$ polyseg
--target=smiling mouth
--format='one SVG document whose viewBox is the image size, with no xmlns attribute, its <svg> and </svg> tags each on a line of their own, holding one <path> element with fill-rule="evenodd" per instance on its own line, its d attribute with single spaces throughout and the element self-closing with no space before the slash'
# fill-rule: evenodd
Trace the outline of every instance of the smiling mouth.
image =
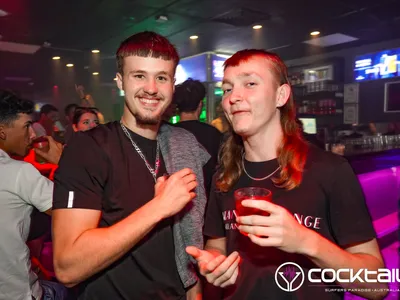
<svg viewBox="0 0 400 300">
<path fill-rule="evenodd" d="M 160 99 L 155 99 L 143 98 L 139 98 L 139 100 L 141 104 L 144 108 L 155 108 L 159 105 Z"/>
</svg>

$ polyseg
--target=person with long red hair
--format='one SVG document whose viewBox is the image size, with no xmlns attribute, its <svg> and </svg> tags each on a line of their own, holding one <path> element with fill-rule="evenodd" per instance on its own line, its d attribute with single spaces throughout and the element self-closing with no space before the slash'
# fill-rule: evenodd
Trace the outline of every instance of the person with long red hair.
<svg viewBox="0 0 400 300">
<path fill-rule="evenodd" d="M 369 278 L 376 278 L 377 270 L 384 267 L 376 236 L 360 185 L 348 162 L 340 156 L 326 152 L 306 142 L 296 121 L 295 105 L 287 74 L 287 68 L 278 55 L 262 50 L 241 50 L 226 61 L 222 89 L 224 93 L 222 103 L 225 114 L 230 123 L 230 133 L 220 152 L 220 168 L 215 176 L 206 215 L 204 234 L 209 237 L 204 251 L 191 246 L 187 250 L 199 263 L 200 271 L 212 285 L 226 287 L 223 291 L 223 299 L 343 299 L 344 289 L 353 289 L 355 293 L 367 298 L 380 299 L 386 294 L 387 284 L 349 280 L 351 272 L 342 272 L 339 277 L 349 282 L 320 282 L 321 272 L 314 271 L 311 276 L 318 284 L 309 281 L 307 275 L 311 268 L 330 269 L 330 274 L 341 269 L 346 269 L 365 278 L 362 268 L 371 271 Z M 247 187 L 258 187 L 267 189 L 272 192 L 272 201 L 242 200 L 243 207 L 254 209 L 250 215 L 239 215 L 235 205 L 234 191 Z M 234 264 L 229 258 L 233 255 L 236 260 Z M 220 254 L 219 262 L 214 260 Z M 299 269 L 304 271 L 303 277 Z"/>
</svg>

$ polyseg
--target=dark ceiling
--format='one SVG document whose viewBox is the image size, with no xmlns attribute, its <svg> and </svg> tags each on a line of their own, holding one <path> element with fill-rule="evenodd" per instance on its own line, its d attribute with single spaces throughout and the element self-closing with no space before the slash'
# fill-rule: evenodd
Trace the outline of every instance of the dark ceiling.
<svg viewBox="0 0 400 300">
<path fill-rule="evenodd" d="M 333 0 L 325 1 L 307 0 L 301 1 L 287 0 L 101 0 L 0 0 L 0 10 L 10 13 L 0 18 L 0 31 L 1 41 L 42 46 L 35 54 L 24 54 L 0 51 L 0 86 L 23 90 L 40 90 L 47 89 L 68 77 L 70 72 L 74 73 L 71 83 L 87 82 L 95 71 L 100 72 L 99 81 L 112 84 L 115 73 L 114 53 L 120 42 L 131 34 L 145 30 L 152 30 L 167 36 L 177 47 L 182 58 L 188 56 L 207 51 L 219 51 L 229 53 L 245 48 L 258 48 L 271 49 L 277 52 L 285 59 L 290 59 L 357 45 L 387 40 L 400 37 L 400 0 Z M 302 42 L 310 39 L 309 33 L 314 30 L 321 30 L 321 37 L 336 33 L 340 33 L 356 37 L 358 41 L 323 48 L 306 44 Z M 167 22 L 156 21 L 161 14 L 169 17 Z M 252 30 L 253 24 L 260 24 L 264 27 L 259 30 Z M 90 50 L 96 48 L 102 52 L 94 56 Z M 62 56 L 60 61 L 54 61 L 50 58 L 56 55 Z M 69 62 L 74 63 L 74 68 L 68 69 L 64 65 Z M 200 39 L 190 40 L 189 35 L 198 35 Z"/>
</svg>

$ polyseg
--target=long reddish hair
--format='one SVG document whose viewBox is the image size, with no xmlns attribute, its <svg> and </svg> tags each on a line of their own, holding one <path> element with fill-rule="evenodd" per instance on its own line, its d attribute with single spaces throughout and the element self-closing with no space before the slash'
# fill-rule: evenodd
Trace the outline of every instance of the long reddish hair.
<svg viewBox="0 0 400 300">
<path fill-rule="evenodd" d="M 279 108 L 280 112 L 280 118 L 283 134 L 283 138 L 280 146 L 277 150 L 277 158 L 281 168 L 280 173 L 272 179 L 276 186 L 290 190 L 295 188 L 300 185 L 307 156 L 308 150 L 308 145 L 303 138 L 302 132 L 296 121 L 296 110 L 292 92 L 286 104 Z M 235 184 L 243 172 L 242 167 L 242 156 L 244 149 L 243 141 L 241 137 L 233 131 L 232 126 L 230 126 L 228 136 L 220 151 L 220 171 L 217 180 L 217 188 L 221 191 L 226 192 Z M 277 87 L 285 84 L 289 84 L 287 73 L 287 68 L 281 58 L 276 54 L 262 50 L 254 49 L 246 49 L 236 53 L 224 63 L 224 68 L 237 66 L 248 61 L 252 58 L 259 57 L 267 60 L 271 66 L 269 70 L 273 75 L 276 81 Z"/>
<path fill-rule="evenodd" d="M 175 63 L 175 67 L 179 64 L 179 56 L 175 47 L 164 37 L 154 32 L 144 31 L 133 35 L 129 37 L 121 43 L 118 49 L 116 54 L 117 62 L 117 68 L 119 73 L 123 75 L 124 58 L 130 56 L 151 57 L 156 58 L 160 58 L 166 60 L 173 60 Z"/>
</svg>

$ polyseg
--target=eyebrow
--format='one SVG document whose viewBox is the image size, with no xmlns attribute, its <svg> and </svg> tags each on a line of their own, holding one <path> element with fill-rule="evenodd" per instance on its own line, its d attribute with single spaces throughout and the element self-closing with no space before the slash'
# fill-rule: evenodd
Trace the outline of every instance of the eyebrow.
<svg viewBox="0 0 400 300">
<path fill-rule="evenodd" d="M 33 121 L 32 120 L 25 122 L 24 126 L 25 125 L 32 125 L 33 123 Z"/>
<path fill-rule="evenodd" d="M 260 76 L 256 73 L 255 72 L 247 73 L 249 72 L 245 72 L 241 73 L 236 77 L 243 78 L 249 77 L 254 75 L 258 77 Z M 228 84 L 232 85 L 233 84 L 230 80 L 226 79 L 223 79 L 222 84 Z"/>
<path fill-rule="evenodd" d="M 129 72 L 129 75 L 134 74 L 147 74 L 149 73 L 143 70 L 133 70 Z M 167 73 L 169 72 L 163 71 L 161 71 L 154 74 L 159 75 L 166 75 L 172 77 L 174 77 L 170 75 L 172 74 Z"/>
</svg>

